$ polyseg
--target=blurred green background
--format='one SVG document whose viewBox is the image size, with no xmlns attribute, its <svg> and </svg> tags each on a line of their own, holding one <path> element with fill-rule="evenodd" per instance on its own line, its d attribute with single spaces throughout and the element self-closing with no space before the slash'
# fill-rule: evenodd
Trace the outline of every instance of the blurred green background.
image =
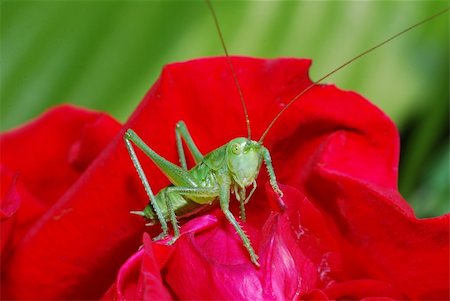
<svg viewBox="0 0 450 301">
<path fill-rule="evenodd" d="M 1 0 L 1 86 L 0 129 L 4 131 L 17 126 L 59 103 L 70 103 L 89 108 L 108 112 L 121 121 L 125 121 L 158 76 L 162 66 L 167 63 L 223 54 L 209 11 L 203 1 L 9 1 Z M 402 146 L 399 189 L 421 217 L 440 215 L 449 211 L 449 20 L 448 14 L 401 37 L 352 65 L 327 81 L 336 83 L 341 88 L 357 91 L 382 108 L 398 124 L 402 137 Z M 214 5 L 221 23 L 227 45 L 232 54 L 260 57 L 305 57 L 313 59 L 312 78 L 316 79 L 353 56 L 448 5 L 446 1 L 253 1 L 215 1 Z"/>
</svg>

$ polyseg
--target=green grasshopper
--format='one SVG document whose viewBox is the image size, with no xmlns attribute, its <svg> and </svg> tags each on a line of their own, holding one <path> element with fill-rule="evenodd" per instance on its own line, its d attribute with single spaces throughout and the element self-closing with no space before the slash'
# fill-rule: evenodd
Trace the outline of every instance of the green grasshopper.
<svg viewBox="0 0 450 301">
<path fill-rule="evenodd" d="M 175 128 L 176 144 L 181 167 L 173 164 L 155 152 L 131 129 L 127 130 L 124 136 L 125 143 L 131 159 L 143 185 L 150 202 L 142 211 L 132 211 L 132 213 L 142 216 L 151 221 L 146 225 L 153 225 L 157 220 L 160 224 L 163 232 L 153 240 L 161 240 L 169 235 L 168 221 L 172 224 L 174 234 L 167 244 L 173 244 L 180 235 L 177 217 L 185 217 L 196 213 L 206 207 L 218 201 L 225 216 L 237 232 L 253 263 L 259 267 L 258 257 L 248 237 L 234 216 L 229 210 L 230 198 L 230 192 L 234 193 L 240 204 L 240 217 L 242 221 L 246 221 L 245 206 L 258 186 L 256 180 L 263 162 L 268 172 L 270 184 L 275 193 L 279 196 L 279 204 L 283 209 L 284 205 L 282 200 L 283 194 L 278 185 L 269 150 L 263 146 L 263 140 L 278 119 L 291 105 L 312 88 L 351 63 L 402 34 L 448 11 L 448 8 L 410 27 L 378 44 L 348 61 L 319 79 L 292 98 L 270 123 L 258 141 L 252 140 L 250 122 L 240 86 L 223 38 L 215 12 L 210 2 L 206 0 L 215 23 L 230 70 L 239 93 L 245 117 L 248 137 L 239 137 L 234 139 L 205 155 L 200 152 L 183 121 L 179 121 Z M 133 144 L 141 150 L 154 162 L 170 181 L 172 185 L 162 189 L 155 196 L 134 150 Z M 194 160 L 196 165 L 188 171 L 183 145 L 183 139 Z M 248 194 L 246 189 L 253 186 Z"/>
</svg>

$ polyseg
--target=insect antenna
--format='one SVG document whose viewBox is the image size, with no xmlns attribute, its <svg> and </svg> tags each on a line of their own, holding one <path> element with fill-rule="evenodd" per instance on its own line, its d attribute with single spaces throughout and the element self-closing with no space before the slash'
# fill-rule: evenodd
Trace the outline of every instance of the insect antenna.
<svg viewBox="0 0 450 301">
<path fill-rule="evenodd" d="M 217 16 L 210 0 L 205 0 L 213 18 L 223 49 L 225 53 L 226 58 L 232 74 L 233 79 L 238 90 L 245 117 L 246 122 L 247 134 L 247 138 L 251 141 L 251 131 L 250 122 L 244 98 L 241 87 L 238 80 L 235 70 L 228 52 L 224 39 L 222 34 Z"/>
<path fill-rule="evenodd" d="M 258 143 L 262 144 L 264 139 L 268 133 L 275 123 L 281 116 L 291 105 L 315 86 L 322 82 L 331 76 L 335 73 L 346 67 L 355 61 L 374 51 L 375 50 L 380 47 L 400 36 L 421 25 L 432 20 L 449 11 L 450 7 L 448 7 L 430 16 L 425 19 L 414 24 L 392 36 L 386 39 L 363 52 L 352 58 L 323 76 L 319 79 L 311 84 L 301 91 L 290 100 L 287 104 L 275 117 L 270 123 L 262 135 L 258 142 Z"/>
</svg>

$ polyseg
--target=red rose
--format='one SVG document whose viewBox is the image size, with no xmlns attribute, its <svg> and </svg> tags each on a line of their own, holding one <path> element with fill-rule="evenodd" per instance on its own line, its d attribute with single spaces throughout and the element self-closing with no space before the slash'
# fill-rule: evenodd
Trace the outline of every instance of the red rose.
<svg viewBox="0 0 450 301">
<path fill-rule="evenodd" d="M 264 144 L 270 150 L 279 182 L 290 186 L 283 186 L 288 210 L 270 212 L 271 191 L 265 192 L 262 187 L 266 179 L 263 171 L 258 181 L 260 190 L 251 200 L 247 209 L 249 221 L 246 228 L 261 258 L 261 269 L 254 267 L 234 232 L 218 212 L 194 218 L 183 226 L 183 235 L 172 248 L 151 241 L 144 235 L 144 249 L 131 257 L 121 268 L 115 285 L 105 297 L 129 298 L 144 297 L 174 298 L 325 299 L 380 297 L 403 299 L 448 299 L 449 216 L 418 220 L 397 191 L 398 135 L 393 123 L 379 110 L 355 93 L 341 91 L 333 86 L 317 86 L 292 106 L 270 132 Z M 2 213 L 6 218 L 1 229 L 9 235 L 2 251 L 2 298 L 99 298 L 112 282 L 119 267 L 139 247 L 143 221 L 127 212 L 141 209 L 146 203 L 146 197 L 126 152 L 122 137 L 125 130 L 132 127 L 156 152 L 177 163 L 173 126 L 179 120 L 184 120 L 201 151 L 206 153 L 238 136 L 245 136 L 245 125 L 238 95 L 225 60 L 217 57 L 170 65 L 165 68 L 160 78 L 122 129 L 110 118 L 74 109 L 61 108 L 22 129 L 2 134 L 2 188 Z M 291 59 L 267 60 L 233 58 L 248 107 L 254 138 L 258 138 L 275 114 L 297 93 L 310 83 L 307 73 L 311 61 Z M 139 153 L 153 189 L 157 191 L 169 183 L 149 160 Z M 156 226 L 150 229 L 152 236 L 160 231 Z"/>
<path fill-rule="evenodd" d="M 169 292 L 181 299 L 223 299 L 234 300 L 249 299 L 253 300 L 288 299 L 303 295 L 316 287 L 323 287 L 330 282 L 330 266 L 340 271 L 340 255 L 336 252 L 337 244 L 325 227 L 325 219 L 308 200 L 294 188 L 283 187 L 288 210 L 281 212 L 271 212 L 265 205 L 268 201 L 263 191 L 255 196 L 254 200 L 260 202 L 251 208 L 253 214 L 245 228 L 257 247 L 261 268 L 257 268 L 250 262 L 248 254 L 235 232 L 219 211 L 193 219 L 182 227 L 183 234 L 174 247 L 165 246 L 162 242 L 152 244 L 147 234 L 144 237 L 144 249 L 139 251 L 120 270 L 117 282 L 104 298 L 159 300 L 170 298 Z M 271 188 L 267 184 L 268 195 L 272 198 Z"/>
</svg>

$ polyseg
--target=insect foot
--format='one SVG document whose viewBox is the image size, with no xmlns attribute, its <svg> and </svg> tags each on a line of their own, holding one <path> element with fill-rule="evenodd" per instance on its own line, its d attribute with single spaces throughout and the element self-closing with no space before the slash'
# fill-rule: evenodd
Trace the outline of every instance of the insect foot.
<svg viewBox="0 0 450 301">
<path fill-rule="evenodd" d="M 277 198 L 278 207 L 279 206 L 281 211 L 284 212 L 286 209 L 287 211 L 287 206 L 284 201 L 283 201 L 281 197 Z"/>
<path fill-rule="evenodd" d="M 167 232 L 163 232 L 161 233 L 155 237 L 151 239 L 154 241 L 158 241 L 163 239 L 167 237 L 168 235 L 168 233 Z"/>
<path fill-rule="evenodd" d="M 278 186 L 278 184 L 274 189 L 275 191 L 278 195 L 280 199 L 283 198 L 284 194 L 283 193 Z"/>
<path fill-rule="evenodd" d="M 259 262 L 258 261 L 259 258 L 258 255 L 254 254 L 251 254 L 251 260 L 254 265 L 259 268 L 260 266 Z"/>
<path fill-rule="evenodd" d="M 277 203 L 278 205 L 282 212 L 283 211 L 284 211 L 288 208 L 283 200 L 284 193 L 283 195 L 283 193 L 276 182 L 274 183 L 276 184 L 271 183 L 271 185 L 274 191 L 277 195 L 277 199 L 276 197 Z"/>
<path fill-rule="evenodd" d="M 177 235 L 173 237 L 167 242 L 167 245 L 173 245 L 177 240 L 180 236 L 181 235 Z"/>
</svg>

